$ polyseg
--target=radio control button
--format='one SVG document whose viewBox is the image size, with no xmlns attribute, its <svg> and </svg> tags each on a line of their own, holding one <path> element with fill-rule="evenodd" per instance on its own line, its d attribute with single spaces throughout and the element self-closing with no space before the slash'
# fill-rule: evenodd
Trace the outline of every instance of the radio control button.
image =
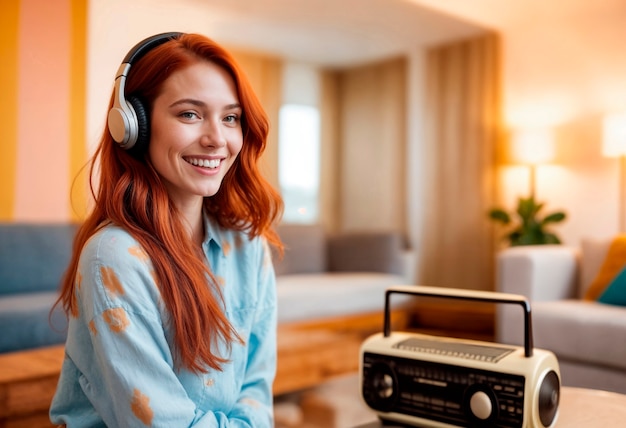
<svg viewBox="0 0 626 428">
<path fill-rule="evenodd" d="M 484 420 L 488 419 L 491 415 L 493 410 L 492 402 L 489 396 L 483 391 L 476 391 L 472 396 L 470 400 L 470 408 L 473 415 L 479 419 Z"/>
</svg>

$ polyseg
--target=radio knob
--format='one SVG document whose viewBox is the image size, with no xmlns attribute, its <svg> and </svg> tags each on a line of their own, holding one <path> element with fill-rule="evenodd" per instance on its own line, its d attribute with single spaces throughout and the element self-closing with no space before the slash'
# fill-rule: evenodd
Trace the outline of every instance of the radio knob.
<svg viewBox="0 0 626 428">
<path fill-rule="evenodd" d="M 493 411 L 493 404 L 488 394 L 483 391 L 477 391 L 470 397 L 470 408 L 473 415 L 479 419 L 484 420 L 488 419 L 491 415 Z"/>
</svg>

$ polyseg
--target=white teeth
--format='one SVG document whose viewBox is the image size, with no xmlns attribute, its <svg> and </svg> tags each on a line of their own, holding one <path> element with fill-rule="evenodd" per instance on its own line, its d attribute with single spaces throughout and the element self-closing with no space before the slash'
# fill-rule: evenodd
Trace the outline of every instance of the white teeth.
<svg viewBox="0 0 626 428">
<path fill-rule="evenodd" d="M 198 166 L 206 168 L 217 168 L 220 164 L 220 160 L 218 159 L 211 159 L 213 160 L 203 159 L 190 158 L 185 160 L 195 166 Z"/>
</svg>

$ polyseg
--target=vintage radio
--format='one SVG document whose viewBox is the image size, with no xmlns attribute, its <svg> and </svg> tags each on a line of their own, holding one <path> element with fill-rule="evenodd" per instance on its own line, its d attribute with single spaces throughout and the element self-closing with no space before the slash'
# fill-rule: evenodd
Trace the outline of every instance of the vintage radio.
<svg viewBox="0 0 626 428">
<path fill-rule="evenodd" d="M 370 337 L 361 345 L 360 364 L 360 381 L 362 398 L 381 420 L 423 427 L 554 427 L 557 418 L 560 393 L 560 372 L 558 362 L 554 354 L 548 350 L 533 349 L 530 304 L 523 296 L 492 292 L 418 286 L 396 286 L 386 290 L 383 332 Z M 393 293 L 518 305 L 524 309 L 524 347 L 479 341 L 435 336 L 415 333 L 390 331 L 390 298 Z"/>
</svg>

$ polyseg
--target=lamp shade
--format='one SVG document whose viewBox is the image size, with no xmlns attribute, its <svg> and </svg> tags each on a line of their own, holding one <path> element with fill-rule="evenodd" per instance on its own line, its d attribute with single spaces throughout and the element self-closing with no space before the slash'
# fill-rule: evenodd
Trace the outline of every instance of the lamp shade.
<svg viewBox="0 0 626 428">
<path fill-rule="evenodd" d="M 618 157 L 626 154 L 626 112 L 625 112 L 608 115 L 603 119 L 603 141 L 602 152 L 604 156 L 611 157 Z"/>
<path fill-rule="evenodd" d="M 554 138 L 551 129 L 528 129 L 528 130 L 514 131 L 511 142 L 511 156 L 513 161 L 533 165 L 550 162 L 554 159 L 555 155 Z"/>
</svg>

